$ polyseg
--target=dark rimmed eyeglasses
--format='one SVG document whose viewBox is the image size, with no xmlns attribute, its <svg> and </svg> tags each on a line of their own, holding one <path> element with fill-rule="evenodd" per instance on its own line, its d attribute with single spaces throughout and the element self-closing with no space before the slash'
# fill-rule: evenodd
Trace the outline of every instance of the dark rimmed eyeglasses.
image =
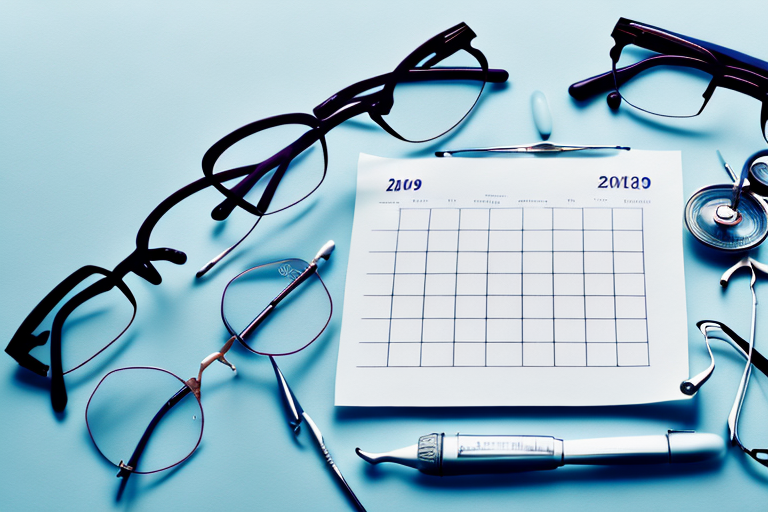
<svg viewBox="0 0 768 512">
<path fill-rule="evenodd" d="M 310 433 L 354 505 L 360 510 L 365 510 L 331 459 L 319 429 L 299 403 L 274 358 L 303 351 L 323 333 L 332 315 L 332 299 L 318 272 L 318 262 L 329 259 L 334 247 L 332 240 L 324 245 L 310 263 L 297 259 L 287 259 L 257 266 L 240 273 L 228 282 L 222 295 L 221 316 L 230 337 L 220 349 L 201 361 L 197 376 L 185 381 L 167 370 L 154 367 L 130 367 L 113 370 L 103 377 L 92 393 L 85 410 L 86 425 L 91 438 L 100 454 L 117 468 L 122 490 L 131 474 L 146 474 L 164 471 L 189 459 L 201 442 L 204 426 L 204 418 L 201 396 L 202 374 L 216 360 L 235 370 L 235 366 L 225 357 L 236 341 L 253 353 L 269 356 L 277 380 L 279 393 L 287 414 L 290 427 L 297 435 L 302 423 L 306 422 Z"/>
<path fill-rule="evenodd" d="M 764 138 L 768 142 L 768 62 L 707 42 L 627 19 L 621 17 L 611 35 L 616 43 L 611 50 L 612 70 L 573 84 L 569 89 L 570 96 L 578 100 L 585 100 L 601 93 L 611 91 L 607 98 L 609 106 L 617 110 L 622 100 L 639 110 L 665 117 L 693 117 L 701 113 L 718 86 L 737 91 L 761 101 L 760 127 Z"/>
<path fill-rule="evenodd" d="M 67 402 L 64 375 L 84 365 L 122 336 L 134 320 L 137 310 L 136 300 L 123 279 L 132 272 L 155 286 L 163 281 L 153 262 L 164 261 L 180 264 L 186 263 L 186 253 L 170 248 L 149 248 L 150 235 L 161 218 L 178 203 L 211 185 L 227 197 L 211 214 L 215 220 L 224 220 L 238 206 L 258 217 L 246 235 L 200 270 L 197 275 L 201 276 L 245 239 L 265 215 L 281 211 L 301 201 L 317 189 L 325 176 L 328 159 L 325 133 L 354 116 L 366 113 L 387 132 L 402 140 L 416 142 L 431 140 L 451 130 L 465 118 L 475 105 L 486 83 L 503 83 L 509 78 L 507 71 L 488 68 L 487 59 L 470 43 L 477 35 L 463 22 L 437 35 L 412 52 L 393 72 L 362 81 L 337 93 L 314 109 L 314 115 L 298 113 L 278 116 L 251 123 L 225 136 L 208 150 L 203 159 L 204 177 L 174 192 L 153 210 L 138 231 L 135 250 L 112 270 L 90 265 L 80 268 L 49 292 L 24 320 L 5 349 L 22 367 L 46 377 L 50 368 L 31 355 L 30 351 L 50 340 L 51 399 L 54 410 L 63 412 Z M 35 333 L 58 305 L 49 330 Z M 67 338 L 67 362 L 62 360 L 63 333 Z M 237 181 L 233 187 L 224 186 L 229 181 Z"/>
</svg>

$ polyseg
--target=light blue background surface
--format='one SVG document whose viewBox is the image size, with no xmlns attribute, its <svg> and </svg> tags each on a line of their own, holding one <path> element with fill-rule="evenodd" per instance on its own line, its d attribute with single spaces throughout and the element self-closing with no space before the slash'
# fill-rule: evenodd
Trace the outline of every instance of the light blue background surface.
<svg viewBox="0 0 768 512">
<path fill-rule="evenodd" d="M 207 214 L 220 197 L 209 190 L 179 206 L 164 220 L 153 241 L 186 251 L 190 259 L 184 267 L 158 263 L 164 282 L 156 288 L 132 275 L 126 278 L 140 305 L 130 333 L 96 362 L 67 377 L 70 402 L 63 417 L 53 415 L 45 381 L 29 375 L 4 354 L 0 360 L 0 510 L 348 510 L 348 504 L 305 434 L 296 442 L 285 423 L 269 362 L 237 349 L 231 358 L 240 371 L 235 377 L 220 364 L 207 371 L 202 393 L 207 425 L 201 447 L 188 463 L 158 475 L 132 477 L 121 501 L 117 502 L 115 471 L 93 448 L 84 424 L 84 407 L 99 378 L 112 368 L 130 365 L 159 365 L 185 378 L 195 375 L 200 361 L 226 339 L 218 310 L 220 292 L 229 277 L 254 264 L 289 257 L 311 258 L 325 240 L 335 239 L 338 250 L 322 270 L 337 311 L 327 332 L 312 348 L 281 363 L 299 399 L 326 435 L 327 447 L 368 510 L 763 510 L 768 496 L 768 472 L 732 448 L 722 462 L 692 466 L 621 468 L 565 468 L 552 472 L 445 479 L 426 477 L 404 467 L 369 467 L 353 454 L 356 446 L 373 451 L 406 446 L 430 431 L 553 435 L 563 438 L 659 434 L 673 427 L 726 434 L 725 421 L 742 368 L 736 357 L 721 349 L 716 374 L 696 399 L 681 403 L 615 408 L 383 410 L 333 408 L 333 389 L 359 152 L 391 157 L 427 157 L 436 149 L 537 141 L 528 99 L 536 88 L 547 94 L 554 121 L 552 140 L 570 143 L 626 144 L 639 149 L 682 150 L 685 197 L 699 187 L 726 179 L 714 153 L 718 147 L 736 169 L 750 153 L 767 146 L 759 133 L 759 102 L 731 91 L 718 90 L 702 116 L 689 120 L 661 120 L 624 108 L 613 115 L 602 97 L 579 106 L 566 93 L 569 84 L 609 69 L 610 31 L 621 15 L 768 59 L 767 3 L 754 1 L 704 2 L 457 2 L 147 2 L 54 4 L 4 1 L 0 9 L 0 337 L 4 346 L 25 316 L 54 285 L 82 264 L 112 267 L 132 250 L 136 231 L 147 214 L 167 195 L 201 176 L 200 157 L 214 141 L 245 123 L 278 113 L 307 112 L 338 89 L 389 70 L 427 38 L 463 20 L 479 35 L 473 44 L 485 53 L 491 66 L 510 71 L 508 86 L 487 93 L 462 129 L 432 145 L 411 145 L 392 138 L 365 118 L 350 121 L 328 134 L 330 164 L 326 181 L 315 195 L 297 207 L 263 221 L 246 245 L 202 282 L 194 281 L 193 272 L 243 233 L 250 219 L 241 211 L 219 229 Z M 718 285 L 719 274 L 735 260 L 703 249 L 683 230 L 683 196 L 668 212 L 684 240 L 691 368 L 700 369 L 707 363 L 695 321 L 706 318 L 723 320 L 743 334 L 749 331 L 749 299 L 744 275 L 725 294 Z"/>
</svg>

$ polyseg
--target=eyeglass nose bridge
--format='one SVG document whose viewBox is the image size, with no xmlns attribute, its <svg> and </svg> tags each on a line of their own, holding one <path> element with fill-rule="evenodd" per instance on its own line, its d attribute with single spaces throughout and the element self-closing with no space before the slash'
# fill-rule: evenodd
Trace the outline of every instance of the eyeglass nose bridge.
<svg viewBox="0 0 768 512">
<path fill-rule="evenodd" d="M 198 386 L 200 385 L 203 372 L 215 361 L 218 361 L 227 366 L 234 372 L 236 372 L 236 367 L 225 358 L 225 355 L 231 347 L 236 337 L 232 336 L 225 344 L 220 351 L 212 353 L 201 362 L 197 380 Z"/>
</svg>

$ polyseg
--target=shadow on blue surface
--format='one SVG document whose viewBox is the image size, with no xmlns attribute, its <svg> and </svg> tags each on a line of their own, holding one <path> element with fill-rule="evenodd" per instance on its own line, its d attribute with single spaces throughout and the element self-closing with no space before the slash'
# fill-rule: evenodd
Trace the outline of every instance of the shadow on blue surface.
<svg viewBox="0 0 768 512">
<path fill-rule="evenodd" d="M 672 478 L 686 479 L 720 471 L 723 464 L 722 460 L 692 464 L 662 465 L 657 464 L 649 465 L 562 467 L 554 471 L 537 471 L 501 474 L 439 477 L 422 474 L 413 469 L 391 465 L 383 467 L 369 466 L 365 467 L 365 476 L 372 481 L 382 481 L 392 479 L 407 481 L 426 488 L 460 490 L 478 490 L 500 487 L 508 489 L 544 486 L 555 486 L 560 483 L 579 482 L 590 484 L 597 482 L 604 484 L 629 482 L 640 480 L 647 484 L 656 481 L 667 481 Z"/>
<path fill-rule="evenodd" d="M 334 417 L 339 421 L 356 421 L 385 418 L 390 419 L 407 418 L 443 420 L 472 418 L 473 420 L 510 418 L 530 420 L 552 420 L 574 418 L 590 418 L 596 421 L 603 419 L 613 419 L 622 417 L 667 420 L 671 425 L 684 424 L 696 424 L 700 412 L 695 398 L 686 401 L 652 404 L 602 407 L 467 407 L 443 408 L 371 407 L 364 408 L 338 407 Z"/>
</svg>

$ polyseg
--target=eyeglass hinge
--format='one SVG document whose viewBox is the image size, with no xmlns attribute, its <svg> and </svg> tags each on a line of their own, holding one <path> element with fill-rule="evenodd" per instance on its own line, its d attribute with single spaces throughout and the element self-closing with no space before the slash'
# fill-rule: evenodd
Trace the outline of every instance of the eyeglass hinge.
<svg viewBox="0 0 768 512">
<path fill-rule="evenodd" d="M 121 469 L 120 470 L 116 476 L 119 478 L 125 476 L 126 473 L 132 473 L 135 469 L 131 466 L 127 465 L 121 460 L 117 466 Z"/>
</svg>

